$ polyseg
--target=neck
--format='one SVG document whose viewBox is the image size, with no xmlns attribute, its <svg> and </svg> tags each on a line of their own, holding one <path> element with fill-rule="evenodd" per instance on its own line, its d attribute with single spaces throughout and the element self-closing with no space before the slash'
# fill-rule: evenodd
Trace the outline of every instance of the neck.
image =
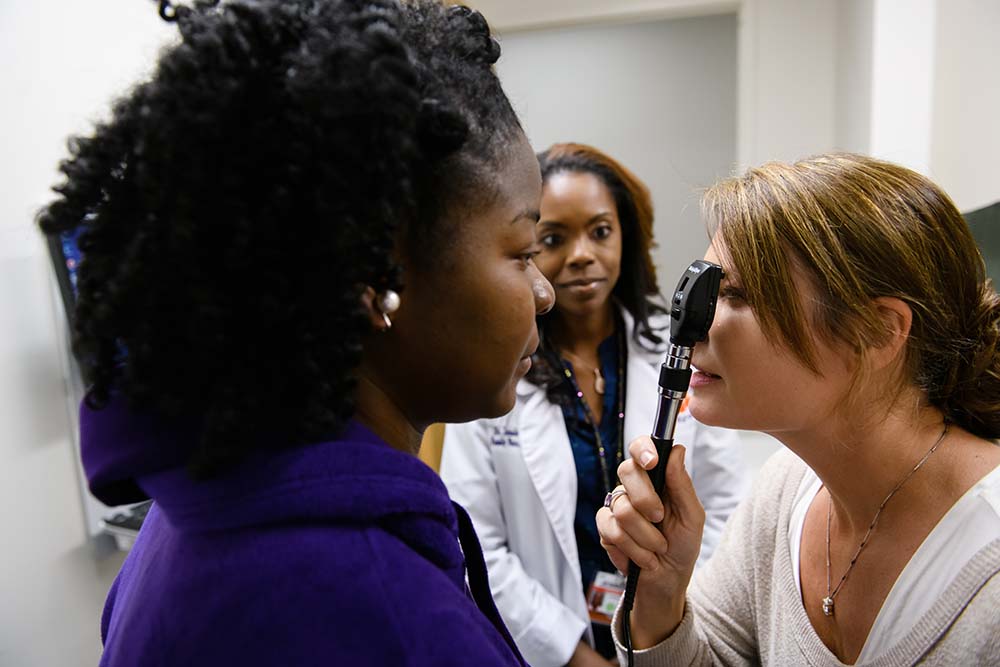
<svg viewBox="0 0 1000 667">
<path fill-rule="evenodd" d="M 923 408 L 915 419 L 913 414 L 891 413 L 879 423 L 855 424 L 805 433 L 776 433 L 772 434 L 802 458 L 819 477 L 830 496 L 837 523 L 850 534 L 863 535 L 867 530 L 878 508 L 894 488 L 903 481 L 940 438 L 944 428 L 942 414 L 935 409 Z M 937 500 L 936 486 L 944 490 L 949 468 L 942 463 L 951 457 L 941 456 L 941 449 L 946 448 L 956 429 L 952 427 L 945 439 L 924 463 L 896 492 L 886 506 L 886 513 L 904 505 L 908 512 L 921 511 L 921 503 L 934 504 Z"/>
<path fill-rule="evenodd" d="M 558 348 L 587 359 L 596 357 L 599 344 L 615 332 L 615 321 L 613 305 L 609 300 L 603 308 L 583 314 L 568 313 L 558 309 L 553 313 L 550 329 L 554 342 Z"/>
<path fill-rule="evenodd" d="M 356 407 L 355 418 L 371 430 L 393 448 L 414 455 L 418 453 L 421 441 L 421 432 L 416 429 L 405 416 L 403 412 L 381 388 L 362 368 L 359 373 L 356 394 Z"/>
</svg>

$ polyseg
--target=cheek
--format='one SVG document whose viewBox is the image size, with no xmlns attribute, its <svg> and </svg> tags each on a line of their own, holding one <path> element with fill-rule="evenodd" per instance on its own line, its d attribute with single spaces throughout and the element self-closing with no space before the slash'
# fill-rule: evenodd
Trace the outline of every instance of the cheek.
<svg viewBox="0 0 1000 667">
<path fill-rule="evenodd" d="M 551 282 L 558 273 L 563 263 L 562 254 L 556 251 L 546 251 L 535 257 L 535 264 L 544 277 Z"/>
<path fill-rule="evenodd" d="M 715 370 L 723 376 L 726 400 L 732 402 L 734 409 L 738 405 L 742 411 L 757 404 L 762 391 L 766 391 L 770 374 L 773 370 L 770 360 L 771 348 L 754 325 L 753 316 L 745 317 L 740 312 L 729 309 L 724 303 L 720 303 L 709 337 L 707 355 L 715 366 Z"/>
<path fill-rule="evenodd" d="M 819 380 L 808 370 L 787 354 L 777 350 L 761 338 L 744 347 L 732 347 L 726 360 L 728 373 L 726 378 L 727 394 L 732 404 L 733 412 L 740 415 L 745 422 L 744 426 L 753 430 L 794 429 L 809 421 L 813 415 L 826 412 L 829 403 L 825 395 L 828 390 L 826 382 Z"/>
<path fill-rule="evenodd" d="M 533 330 L 535 319 L 536 291 L 542 293 L 549 288 L 537 271 L 525 271 L 514 262 L 501 264 L 498 270 L 491 272 L 480 284 L 479 294 L 474 303 L 478 316 L 478 331 L 471 333 L 478 339 L 491 341 L 505 349 L 496 351 L 496 362 L 505 363 L 513 352 L 517 352 L 516 359 L 520 358 Z"/>
<path fill-rule="evenodd" d="M 615 241 L 607 245 L 604 254 L 604 264 L 608 273 L 612 275 L 616 278 L 620 275 L 622 253 L 621 240 L 620 236 L 616 236 Z"/>
<path fill-rule="evenodd" d="M 745 322 L 739 321 L 732 328 L 724 329 L 722 334 L 717 336 L 719 355 L 727 385 L 743 394 L 745 399 L 753 400 L 759 394 L 774 386 L 775 376 L 780 377 L 782 364 L 776 351 L 755 327 L 747 327 Z"/>
</svg>

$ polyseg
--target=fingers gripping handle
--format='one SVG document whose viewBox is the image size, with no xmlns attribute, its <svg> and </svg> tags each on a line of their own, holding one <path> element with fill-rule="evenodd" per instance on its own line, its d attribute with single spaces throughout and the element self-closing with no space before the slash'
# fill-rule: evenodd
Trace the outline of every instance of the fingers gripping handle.
<svg viewBox="0 0 1000 667">
<path fill-rule="evenodd" d="M 632 666 L 634 659 L 631 636 L 630 617 L 641 569 L 636 563 L 630 560 L 628 566 L 626 589 L 622 601 L 623 614 L 622 631 L 623 642 L 627 649 L 627 664 Z M 665 485 L 666 466 L 673 446 L 673 438 L 660 438 L 653 436 L 652 440 L 656 448 L 658 457 L 657 464 L 651 469 L 647 471 L 654 489 L 662 496 Z"/>
<path fill-rule="evenodd" d="M 673 438 L 658 438 L 653 435 L 652 440 L 657 450 L 658 460 L 655 467 L 647 471 L 655 491 L 662 496 L 665 484 L 665 473 L 669 455 L 673 446 Z"/>
</svg>

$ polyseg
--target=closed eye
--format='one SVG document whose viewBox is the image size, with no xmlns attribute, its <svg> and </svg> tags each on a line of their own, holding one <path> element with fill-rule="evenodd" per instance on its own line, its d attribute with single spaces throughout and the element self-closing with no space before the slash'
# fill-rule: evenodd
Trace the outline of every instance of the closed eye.
<svg viewBox="0 0 1000 667">
<path fill-rule="evenodd" d="M 540 250 L 534 249 L 518 256 L 518 261 L 521 262 L 523 268 L 527 269 L 533 262 L 535 258 L 539 253 L 540 255 Z"/>
<path fill-rule="evenodd" d="M 721 288 L 719 292 L 719 296 L 724 299 L 746 303 L 748 302 L 746 292 L 741 288 L 730 285 Z"/>
</svg>

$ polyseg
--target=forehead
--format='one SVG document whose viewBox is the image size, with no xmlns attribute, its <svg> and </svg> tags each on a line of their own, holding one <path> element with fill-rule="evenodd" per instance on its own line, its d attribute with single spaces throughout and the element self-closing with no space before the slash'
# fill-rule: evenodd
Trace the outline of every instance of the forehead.
<svg viewBox="0 0 1000 667">
<path fill-rule="evenodd" d="M 515 208 L 529 205 L 533 208 L 537 208 L 542 189 L 540 169 L 537 159 L 524 134 L 519 134 L 500 161 L 497 182 L 500 200 L 505 200 L 507 204 Z"/>
<path fill-rule="evenodd" d="M 465 239 L 465 243 L 459 244 L 459 250 L 471 243 L 473 248 L 498 236 L 506 236 L 521 223 L 526 220 L 533 225 L 537 219 L 541 188 L 541 180 L 539 164 L 525 137 L 521 134 L 505 151 L 494 170 L 477 190 L 467 195 L 464 205 L 455 208 L 452 212 L 458 233 Z"/>
<path fill-rule="evenodd" d="M 601 178 L 594 174 L 587 172 L 563 171 L 551 175 L 545 182 L 542 200 L 543 207 L 547 210 L 557 210 L 570 207 L 598 210 L 606 210 L 614 212 L 615 204 L 612 194 Z"/>
</svg>

